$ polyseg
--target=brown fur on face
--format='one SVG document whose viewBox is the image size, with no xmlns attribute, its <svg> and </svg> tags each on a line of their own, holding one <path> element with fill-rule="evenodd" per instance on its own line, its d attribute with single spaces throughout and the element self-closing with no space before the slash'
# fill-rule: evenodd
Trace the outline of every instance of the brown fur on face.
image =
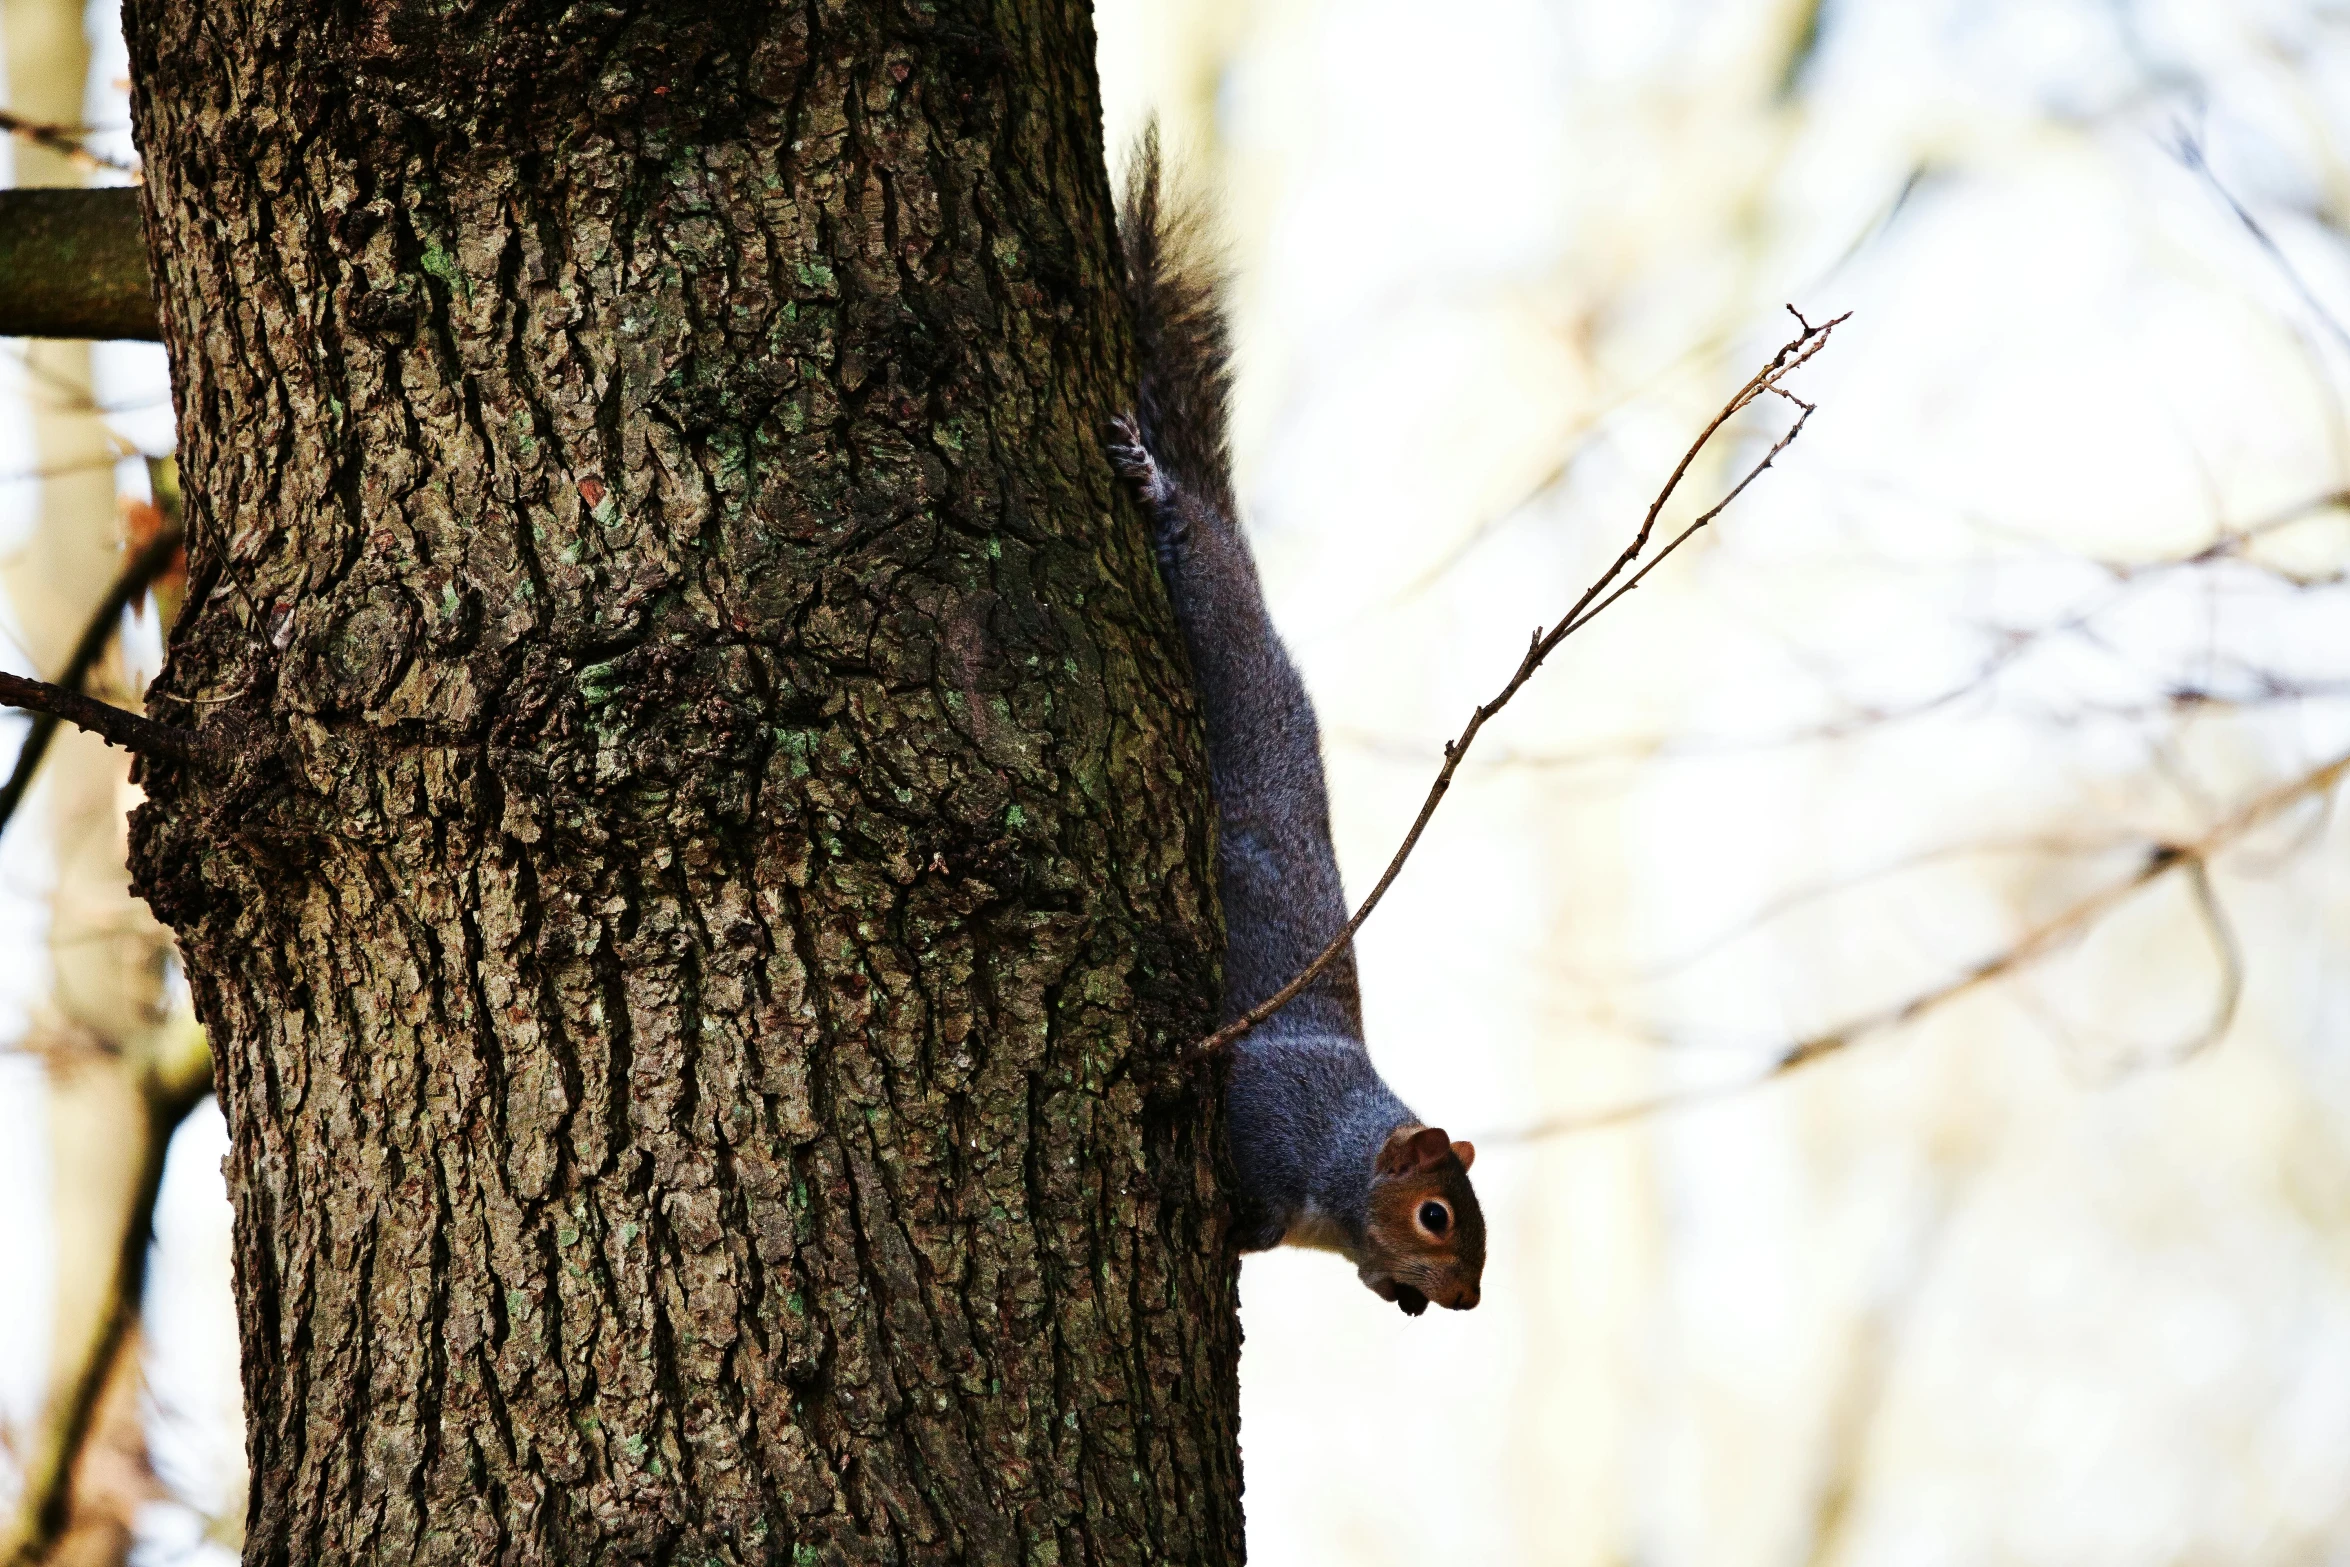
<svg viewBox="0 0 2350 1567">
<path fill-rule="evenodd" d="M 1476 1152 L 1470 1142 L 1449 1142 L 1442 1129 L 1404 1125 L 1392 1131 L 1378 1158 L 1370 1194 L 1365 1253 L 1357 1272 L 1364 1283 L 1410 1315 L 1419 1316 L 1431 1302 L 1455 1310 L 1473 1309 L 1479 1302 L 1485 1253 L 1485 1224 L 1467 1173 Z M 1439 1219 L 1433 1227 L 1423 1219 Z"/>
</svg>

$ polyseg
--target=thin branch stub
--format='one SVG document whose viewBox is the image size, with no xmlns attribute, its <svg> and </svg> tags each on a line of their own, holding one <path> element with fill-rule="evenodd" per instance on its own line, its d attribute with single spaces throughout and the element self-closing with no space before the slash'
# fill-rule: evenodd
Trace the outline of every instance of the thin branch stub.
<svg viewBox="0 0 2350 1567">
<path fill-rule="evenodd" d="M 58 685 L 0 672 L 0 704 L 51 716 L 98 735 L 109 744 L 143 755 L 185 760 L 204 748 L 202 739 L 195 731 L 155 721 L 85 696 Z"/>
</svg>

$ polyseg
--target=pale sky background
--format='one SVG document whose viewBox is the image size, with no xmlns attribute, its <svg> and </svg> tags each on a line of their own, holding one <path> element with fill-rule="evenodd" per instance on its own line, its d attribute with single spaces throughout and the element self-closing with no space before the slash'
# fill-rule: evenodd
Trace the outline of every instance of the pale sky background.
<svg viewBox="0 0 2350 1567">
<path fill-rule="evenodd" d="M 1479 1146 L 1493 1257 L 1480 1310 L 1405 1320 L 1327 1256 L 1278 1253 L 1244 1265 L 1243 1431 L 1252 1557 L 1268 1564 L 2267 1564 L 2350 1560 L 2350 1001 L 2342 828 L 2308 805 L 2244 840 L 2212 877 L 2245 988 L 2225 1037 L 2189 1051 L 2224 988 L 2213 930 L 2175 874 L 2032 974 L 1761 1089 L 1631 1128 L 1512 1146 L 1512 1128 L 1762 1070 L 1786 1041 L 1939 986 L 2073 900 L 2350 746 L 2350 588 L 2319 581 L 2350 564 L 2350 515 L 2320 508 L 2229 564 L 2145 570 L 2350 483 L 2350 6 L 2257 0 L 1843 0 L 1790 81 L 1800 7 L 1762 2 L 1102 0 L 1102 73 L 1113 150 L 1155 109 L 1224 223 L 1236 275 L 1241 490 L 1275 610 L 1322 711 L 1341 861 L 1357 893 L 1378 874 L 1458 725 L 1618 547 L 1690 435 L 1788 333 L 1782 305 L 1853 318 L 1796 388 L 1820 409 L 1800 443 L 1703 539 L 1567 648 L 1494 728 L 1360 946 L 1373 1053 L 1408 1102 Z M 234 1471 L 218 1118 L 175 1148 L 151 1308 L 158 1467 L 200 1509 Z M 34 1077 L 0 1058 L 0 1256 L 44 1249 Z M 39 845 L 0 841 L 0 1032 L 38 990 Z M 126 438 L 163 450 L 156 351 L 118 349 L 102 368 Z M 39 1281 L 0 1290 L 1 1410 L 29 1408 Z M 148 1560 L 179 1561 L 201 1518 L 150 1517 Z M 119 44 L 94 74 L 93 122 L 121 124 Z M 2274 253 L 2178 155 L 2193 138 Z M 1692 478 L 1710 498 L 1737 443 Z"/>
</svg>

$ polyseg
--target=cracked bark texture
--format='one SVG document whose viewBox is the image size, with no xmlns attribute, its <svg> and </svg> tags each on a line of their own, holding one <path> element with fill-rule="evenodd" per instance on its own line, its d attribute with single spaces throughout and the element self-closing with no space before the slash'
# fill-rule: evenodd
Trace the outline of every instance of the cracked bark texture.
<svg viewBox="0 0 2350 1567">
<path fill-rule="evenodd" d="M 1211 1563 L 1240 1560 L 1234 1267 L 1220 1194 L 1218 1095 L 1168 1065 L 1214 1015 L 1211 813 L 1187 675 L 1137 519 L 1112 482 L 1100 435 L 1132 385 L 1082 0 L 725 7 L 455 0 L 133 0 L 127 9 L 160 313 L 177 386 L 192 582 L 150 710 L 221 742 L 192 764 L 149 763 L 134 855 L 142 889 L 180 936 L 229 1115 L 252 1487 L 247 1562 Z"/>
</svg>

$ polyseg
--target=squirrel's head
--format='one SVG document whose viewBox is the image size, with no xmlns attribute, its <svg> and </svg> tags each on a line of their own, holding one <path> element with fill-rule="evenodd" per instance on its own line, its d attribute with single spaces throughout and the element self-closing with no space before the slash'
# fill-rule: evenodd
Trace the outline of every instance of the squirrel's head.
<svg viewBox="0 0 2350 1567">
<path fill-rule="evenodd" d="M 1456 1311 L 1478 1305 L 1485 1254 L 1485 1223 L 1467 1174 L 1476 1152 L 1468 1141 L 1449 1141 L 1442 1129 L 1407 1125 L 1391 1131 L 1378 1157 L 1370 1194 L 1366 1244 L 1357 1274 L 1368 1287 L 1412 1316 L 1421 1314 L 1431 1302 Z"/>
</svg>

